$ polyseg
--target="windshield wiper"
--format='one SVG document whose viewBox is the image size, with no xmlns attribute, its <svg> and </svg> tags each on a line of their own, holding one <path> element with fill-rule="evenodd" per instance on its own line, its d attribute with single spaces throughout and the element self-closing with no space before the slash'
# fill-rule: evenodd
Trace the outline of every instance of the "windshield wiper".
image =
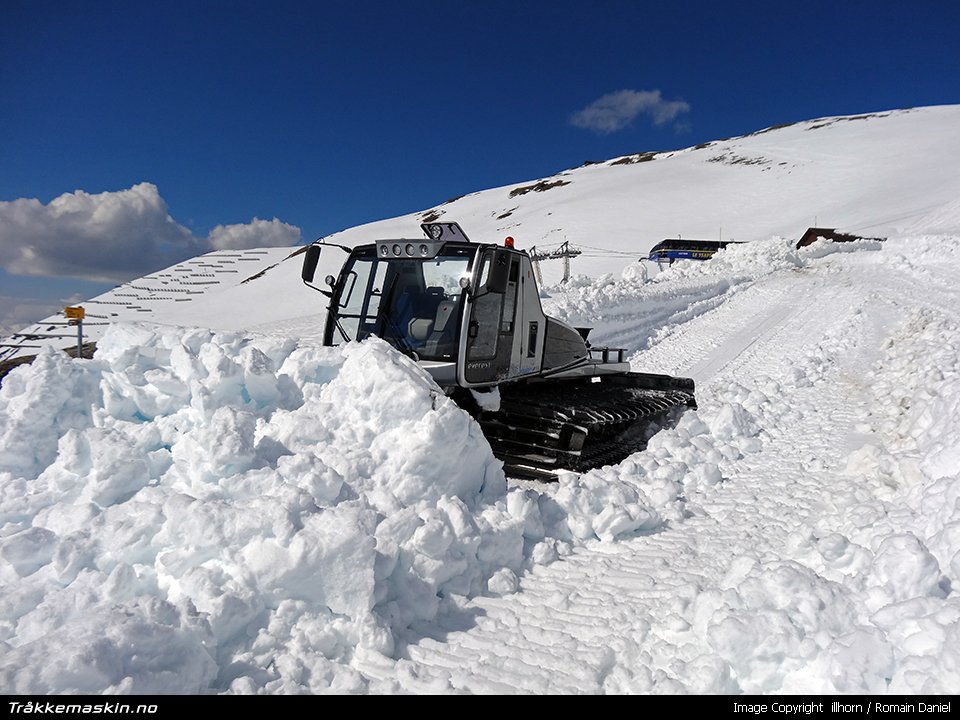
<svg viewBox="0 0 960 720">
<path fill-rule="evenodd" d="M 337 328 L 345 341 L 349 342 L 352 340 L 345 331 L 340 323 L 339 318 L 335 313 L 333 316 L 336 328 Z"/>
</svg>

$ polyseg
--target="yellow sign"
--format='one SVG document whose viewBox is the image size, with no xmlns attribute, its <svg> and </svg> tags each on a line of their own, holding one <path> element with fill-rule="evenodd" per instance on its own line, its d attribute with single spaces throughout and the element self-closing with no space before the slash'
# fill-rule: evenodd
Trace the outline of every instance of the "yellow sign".
<svg viewBox="0 0 960 720">
<path fill-rule="evenodd" d="M 85 312 L 84 307 L 78 306 L 76 307 L 65 307 L 65 313 L 66 317 L 70 319 L 83 319 L 85 316 Z"/>
</svg>

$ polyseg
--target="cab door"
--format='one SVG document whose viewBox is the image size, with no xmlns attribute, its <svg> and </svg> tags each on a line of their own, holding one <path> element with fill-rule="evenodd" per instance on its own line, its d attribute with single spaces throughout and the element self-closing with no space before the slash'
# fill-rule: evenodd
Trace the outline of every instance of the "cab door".
<svg viewBox="0 0 960 720">
<path fill-rule="evenodd" d="M 531 260 L 522 254 L 519 258 L 519 273 L 517 323 L 514 358 L 511 375 L 520 376 L 538 374 L 542 366 L 544 345 L 546 333 L 546 319 L 540 301 L 539 288 L 534 275 Z"/>
<path fill-rule="evenodd" d="M 463 378 L 465 385 L 486 385 L 495 384 L 511 376 L 511 366 L 514 355 L 514 342 L 518 323 L 520 262 L 519 254 L 505 249 L 491 248 L 485 252 L 478 277 L 478 283 L 473 293 L 468 323 Z"/>
</svg>

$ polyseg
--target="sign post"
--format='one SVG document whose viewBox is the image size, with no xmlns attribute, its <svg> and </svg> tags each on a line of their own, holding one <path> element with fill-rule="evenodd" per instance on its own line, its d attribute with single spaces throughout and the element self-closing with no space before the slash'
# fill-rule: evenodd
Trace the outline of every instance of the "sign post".
<svg viewBox="0 0 960 720">
<path fill-rule="evenodd" d="M 82 324 L 85 314 L 85 309 L 80 305 L 75 307 L 66 307 L 64 312 L 68 320 L 68 325 L 75 325 L 77 328 L 77 358 L 81 360 L 82 356 L 83 337 Z"/>
</svg>

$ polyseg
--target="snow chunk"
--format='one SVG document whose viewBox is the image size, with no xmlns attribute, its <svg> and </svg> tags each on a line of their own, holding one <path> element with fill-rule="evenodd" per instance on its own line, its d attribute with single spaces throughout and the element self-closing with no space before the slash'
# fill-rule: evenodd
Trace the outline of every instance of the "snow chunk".
<svg viewBox="0 0 960 720">
<path fill-rule="evenodd" d="M 941 577 L 939 565 L 934 557 L 917 537 L 909 533 L 886 536 L 881 542 L 876 552 L 870 572 L 871 583 L 881 589 L 892 603 L 912 598 L 940 594 L 939 582 Z"/>
</svg>

